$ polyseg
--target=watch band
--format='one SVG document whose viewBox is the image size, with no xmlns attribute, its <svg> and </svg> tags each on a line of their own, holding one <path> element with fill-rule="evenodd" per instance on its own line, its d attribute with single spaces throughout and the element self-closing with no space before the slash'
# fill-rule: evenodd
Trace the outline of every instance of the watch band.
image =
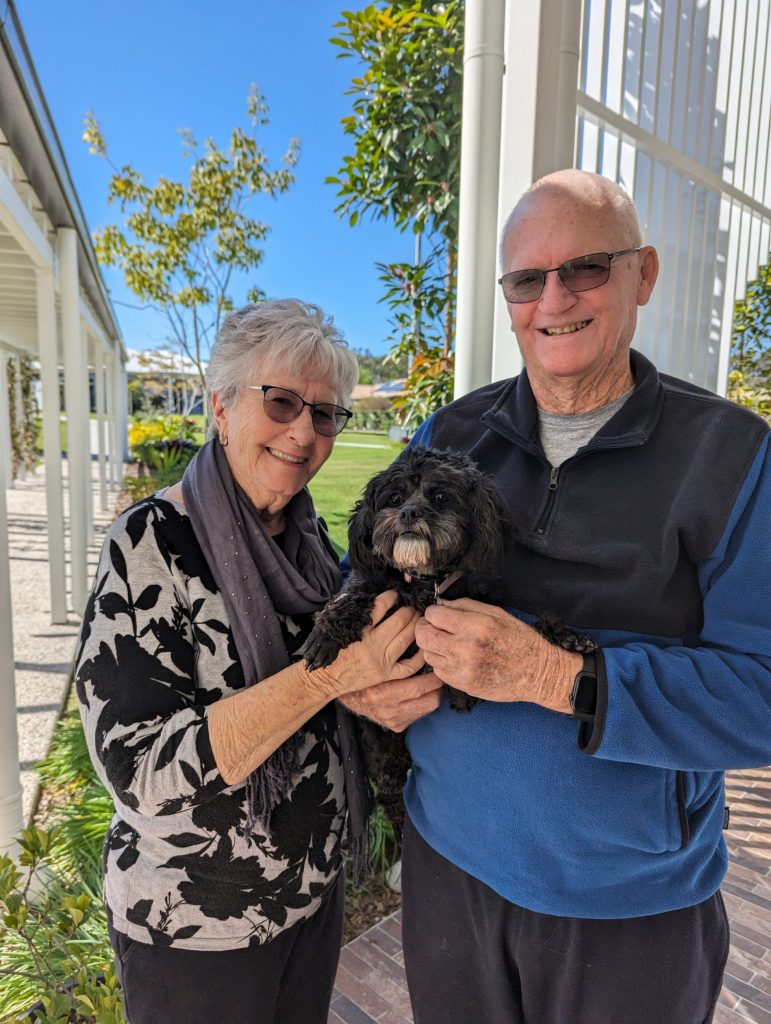
<svg viewBox="0 0 771 1024">
<path fill-rule="evenodd" d="M 591 652 L 583 654 L 583 664 L 575 678 L 569 700 L 573 717 L 583 722 L 593 722 L 596 714 L 597 698 L 597 677 L 596 652 Z"/>
</svg>

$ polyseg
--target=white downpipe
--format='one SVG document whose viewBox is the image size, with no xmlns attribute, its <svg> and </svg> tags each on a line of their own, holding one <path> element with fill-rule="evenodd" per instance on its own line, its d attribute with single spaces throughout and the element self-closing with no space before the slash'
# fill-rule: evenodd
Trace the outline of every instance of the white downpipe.
<svg viewBox="0 0 771 1024">
<path fill-rule="evenodd" d="M 71 553 L 71 583 L 72 605 L 77 614 L 82 614 L 87 600 L 87 547 L 88 525 L 87 498 L 90 488 L 90 446 L 88 440 L 88 379 L 85 352 L 85 344 L 80 323 L 76 232 L 72 229 L 60 228 L 58 234 L 60 239 L 61 309 L 65 374 L 65 405 L 67 414 Z"/>
<path fill-rule="evenodd" d="M 38 349 L 40 361 L 45 478 L 48 531 L 49 571 L 51 599 L 51 622 L 60 624 L 67 623 L 66 576 L 65 557 L 62 467 L 60 431 L 60 400 L 56 313 L 53 275 L 50 270 L 38 270 L 37 275 L 37 305 Z"/>
<path fill-rule="evenodd" d="M 457 317 L 454 394 L 456 398 L 488 382 L 491 375 L 496 257 L 498 173 L 500 137 L 505 0 L 467 0 L 465 22 L 458 261 Z"/>
<path fill-rule="evenodd" d="M 22 791 L 19 766 L 12 613 L 6 492 L 7 481 L 4 460 L 0 460 L 0 653 L 0 759 L 0 853 L 7 853 L 14 848 L 14 839 L 24 824 L 23 819 Z"/>
</svg>

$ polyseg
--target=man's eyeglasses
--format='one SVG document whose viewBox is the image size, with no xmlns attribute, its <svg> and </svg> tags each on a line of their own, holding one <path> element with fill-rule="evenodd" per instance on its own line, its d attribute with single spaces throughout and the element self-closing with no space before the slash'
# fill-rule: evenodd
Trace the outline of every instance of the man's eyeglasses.
<svg viewBox="0 0 771 1024">
<path fill-rule="evenodd" d="M 272 420 L 279 423 L 288 423 L 298 418 L 306 406 L 310 408 L 313 427 L 320 434 L 333 437 L 342 431 L 353 414 L 344 408 L 330 403 L 311 403 L 304 400 L 301 396 L 290 390 L 275 386 L 263 384 L 246 386 L 251 390 L 261 391 L 264 397 L 263 406 L 266 415 Z"/>
<path fill-rule="evenodd" d="M 537 300 L 544 290 L 547 274 L 556 271 L 563 285 L 570 291 L 576 293 L 600 287 L 608 281 L 612 260 L 628 254 L 639 252 L 642 247 L 634 247 L 610 253 L 602 252 L 581 256 L 567 261 L 559 266 L 545 270 L 537 269 L 527 269 L 512 271 L 502 276 L 498 281 L 501 286 L 506 301 L 510 303 L 524 303 Z"/>
</svg>

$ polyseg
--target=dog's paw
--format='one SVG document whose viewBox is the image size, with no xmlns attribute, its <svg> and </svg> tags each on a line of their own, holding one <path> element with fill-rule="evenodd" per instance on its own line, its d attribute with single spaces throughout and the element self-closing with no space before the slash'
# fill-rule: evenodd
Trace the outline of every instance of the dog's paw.
<svg viewBox="0 0 771 1024">
<path fill-rule="evenodd" d="M 320 630 L 314 629 L 298 652 L 305 660 L 310 671 L 329 666 L 335 660 L 341 649 L 340 643 Z"/>
<path fill-rule="evenodd" d="M 455 711 L 461 713 L 470 711 L 480 699 L 456 688 L 446 686 L 449 706 Z"/>
<path fill-rule="evenodd" d="M 597 644 L 588 636 L 568 627 L 559 619 L 545 613 L 532 625 L 549 642 L 566 650 L 579 653 L 588 653 L 597 650 Z"/>
</svg>

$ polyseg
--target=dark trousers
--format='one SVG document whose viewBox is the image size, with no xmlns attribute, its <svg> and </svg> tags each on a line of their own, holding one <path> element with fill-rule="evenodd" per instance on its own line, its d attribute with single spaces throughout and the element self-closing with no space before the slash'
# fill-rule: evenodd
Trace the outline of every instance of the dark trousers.
<svg viewBox="0 0 771 1024">
<path fill-rule="evenodd" d="M 242 949 L 219 951 L 193 951 L 138 942 L 110 928 L 110 939 L 116 954 L 116 968 L 124 995 L 127 1019 L 132 1024 L 212 1024 L 232 1021 L 241 1024 L 326 1024 L 340 950 L 343 924 L 345 885 L 343 874 L 312 917 L 297 923 L 267 943 Z"/>
<path fill-rule="evenodd" d="M 436 853 L 406 820 L 402 855 L 403 949 L 415 1024 L 709 1024 L 713 1016 L 729 948 L 729 926 L 720 893 L 694 907 L 653 916 L 616 920 L 570 919 L 541 914 L 516 906 Z"/>
</svg>

